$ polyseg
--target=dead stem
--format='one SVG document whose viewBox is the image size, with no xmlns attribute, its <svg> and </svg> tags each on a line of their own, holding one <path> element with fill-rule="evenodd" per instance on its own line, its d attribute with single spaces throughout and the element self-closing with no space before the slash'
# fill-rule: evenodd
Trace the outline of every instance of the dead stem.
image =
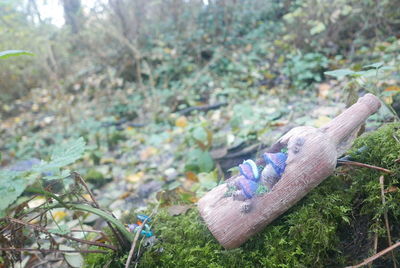
<svg viewBox="0 0 400 268">
<path fill-rule="evenodd" d="M 388 217 L 387 212 L 388 211 L 384 210 L 384 216 L 385 226 L 387 231 L 388 241 L 388 245 L 391 246 L 392 246 L 392 242 Z M 381 193 L 382 203 L 384 207 L 386 203 L 384 189 L 384 175 L 380 176 L 379 180 L 381 191 Z M 396 260 L 394 255 L 393 250 L 391 253 L 393 261 L 393 267 L 396 268 L 397 268 Z"/>
<path fill-rule="evenodd" d="M 372 169 L 374 169 L 385 172 L 385 173 L 389 173 L 389 174 L 393 173 L 392 171 L 381 167 L 371 165 L 358 162 L 352 161 L 342 160 L 338 160 L 338 164 L 339 163 L 343 165 L 347 165 L 354 166 L 364 167 Z"/>
<path fill-rule="evenodd" d="M 91 200 L 92 198 L 93 203 L 96 208 L 101 209 L 99 204 L 96 200 L 93 194 L 86 183 L 80 175 L 79 173 L 75 172 L 71 172 L 71 175 L 83 186 L 90 196 Z M 118 230 L 116 230 L 108 221 L 107 223 L 108 227 L 109 227 L 119 242 L 119 243 L 121 247 L 125 247 L 128 244 L 126 240 L 121 234 Z M 116 218 L 112 213 L 110 214 L 115 218 Z"/>
<path fill-rule="evenodd" d="M 40 232 L 52 235 L 56 235 L 71 240 L 90 245 L 107 248 L 111 249 L 115 251 L 118 249 L 115 246 L 101 243 L 91 241 L 87 240 L 80 239 L 67 235 L 55 233 L 50 232 L 44 228 L 40 226 L 24 222 L 20 220 L 12 218 L 7 218 L 7 220 L 8 220 L 15 223 L 30 227 Z"/>
<path fill-rule="evenodd" d="M 158 209 L 159 203 L 154 209 L 151 214 L 150 214 L 148 218 L 147 218 L 143 221 L 142 225 L 140 225 L 139 229 L 138 229 L 133 242 L 132 243 L 131 247 L 126 264 L 125 263 L 125 268 L 129 268 L 129 266 L 131 262 L 134 252 L 135 247 L 140 234 L 148 219 L 153 216 Z"/>
<path fill-rule="evenodd" d="M 363 262 L 353 266 L 348 266 L 345 268 L 357 268 L 368 264 L 378 258 L 386 254 L 391 251 L 400 246 L 400 242 L 397 242 L 397 243 L 387 248 L 372 256 L 364 260 Z"/>
<path fill-rule="evenodd" d="M 54 253 L 104 253 L 104 254 L 108 253 L 108 251 L 100 250 L 68 250 L 50 249 L 43 249 L 25 248 L 0 248 L 0 251 L 17 251 L 24 252 L 22 251 L 33 252 Z"/>
</svg>

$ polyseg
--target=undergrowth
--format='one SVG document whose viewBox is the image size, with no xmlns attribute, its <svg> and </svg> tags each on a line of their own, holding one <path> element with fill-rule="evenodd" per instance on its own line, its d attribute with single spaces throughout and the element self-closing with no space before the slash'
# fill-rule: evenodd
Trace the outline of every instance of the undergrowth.
<svg viewBox="0 0 400 268">
<path fill-rule="evenodd" d="M 153 229 L 158 242 L 144 252 L 140 259 L 138 267 L 336 267 L 358 263 L 372 254 L 372 243 L 374 236 L 378 236 L 378 251 L 388 246 L 386 232 L 382 214 L 387 211 L 391 228 L 392 241 L 400 240 L 400 229 L 398 224 L 400 213 L 398 181 L 400 166 L 395 160 L 399 158 L 400 146 L 400 123 L 387 125 L 372 133 L 363 136 L 357 139 L 351 151 L 351 156 L 357 161 L 390 169 L 393 173 L 385 176 L 386 204 L 382 205 L 379 180 L 381 172 L 365 168 L 346 167 L 338 168 L 335 174 L 328 178 L 295 206 L 239 248 L 232 250 L 224 250 L 213 237 L 204 224 L 197 210 L 193 209 L 179 216 L 170 216 L 167 209 L 161 209 L 154 220 Z M 106 264 L 111 259 L 93 255 L 88 256 L 89 267 L 96 267 L 93 263 Z M 390 265 L 392 261 L 389 253 L 373 263 L 378 267 Z M 394 252 L 396 257 L 400 258 L 400 252 Z M 119 265 L 124 266 L 122 260 Z"/>
</svg>

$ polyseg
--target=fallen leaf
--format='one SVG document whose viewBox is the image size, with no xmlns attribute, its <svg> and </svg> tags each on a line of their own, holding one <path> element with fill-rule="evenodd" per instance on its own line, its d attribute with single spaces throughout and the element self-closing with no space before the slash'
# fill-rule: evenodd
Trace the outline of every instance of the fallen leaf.
<svg viewBox="0 0 400 268">
<path fill-rule="evenodd" d="M 66 260 L 69 265 L 75 268 L 76 267 L 82 267 L 84 262 L 84 260 L 81 254 L 77 252 L 76 253 L 70 252 L 72 253 L 64 253 L 65 260 Z M 59 246 L 60 250 L 77 250 L 74 248 L 63 245 L 61 245 Z"/>
<path fill-rule="evenodd" d="M 392 186 L 390 187 L 386 189 L 385 189 L 384 193 L 389 193 L 396 192 L 400 189 L 399 188 L 395 186 Z"/>
<path fill-rule="evenodd" d="M 398 91 L 396 92 L 400 91 L 400 87 L 395 85 L 391 85 L 393 86 L 388 86 L 387 89 L 386 87 L 384 91 Z"/>
<path fill-rule="evenodd" d="M 319 116 L 317 120 L 314 121 L 314 126 L 319 128 L 320 127 L 326 124 L 331 121 L 331 118 L 330 118 L 326 116 Z"/>
<path fill-rule="evenodd" d="M 218 148 L 211 151 L 210 153 L 213 159 L 219 159 L 223 157 L 227 154 L 228 151 L 226 147 L 220 147 L 222 148 Z"/>
<path fill-rule="evenodd" d="M 168 212 L 171 216 L 175 216 L 179 215 L 184 214 L 192 207 L 188 205 L 174 205 L 168 208 Z"/>
<path fill-rule="evenodd" d="M 28 203 L 29 208 L 33 208 L 38 207 L 46 202 L 46 198 L 45 198 L 41 196 L 38 196 L 36 197 L 30 201 Z"/>
<path fill-rule="evenodd" d="M 191 181 L 198 182 L 198 178 L 197 176 L 194 172 L 190 171 L 189 171 L 185 173 L 186 178 Z"/>
<path fill-rule="evenodd" d="M 180 117 L 176 119 L 175 124 L 177 127 L 184 128 L 188 125 L 187 118 L 184 116 L 180 116 Z"/>
<path fill-rule="evenodd" d="M 136 183 L 142 180 L 145 174 L 143 171 L 139 171 L 141 172 L 138 172 L 134 174 L 128 175 L 125 180 L 131 183 Z"/>
<path fill-rule="evenodd" d="M 140 152 L 140 159 L 143 161 L 148 159 L 153 156 L 157 154 L 157 148 L 153 147 L 149 146 L 151 147 L 148 147 Z"/>
<path fill-rule="evenodd" d="M 322 83 L 318 85 L 318 97 L 322 99 L 326 99 L 328 95 L 329 91 L 331 87 L 329 84 L 325 83 Z"/>
<path fill-rule="evenodd" d="M 131 195 L 131 192 L 126 192 L 122 194 L 117 198 L 121 199 L 125 199 Z"/>
<path fill-rule="evenodd" d="M 63 211 L 57 211 L 53 213 L 53 216 L 55 220 L 56 221 L 58 222 L 65 218 L 67 215 L 67 213 Z"/>
<path fill-rule="evenodd" d="M 89 202 L 93 202 L 92 198 L 91 198 L 90 194 L 83 194 L 82 196 L 85 200 Z"/>
</svg>

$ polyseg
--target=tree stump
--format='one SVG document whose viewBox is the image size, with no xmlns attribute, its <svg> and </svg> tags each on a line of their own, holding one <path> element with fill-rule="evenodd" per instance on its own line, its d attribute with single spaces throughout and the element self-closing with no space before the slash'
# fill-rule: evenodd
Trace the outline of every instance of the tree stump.
<svg viewBox="0 0 400 268">
<path fill-rule="evenodd" d="M 277 183 L 268 192 L 251 197 L 251 208 L 247 213 L 240 209 L 241 201 L 226 195 L 229 190 L 228 183 L 221 184 L 213 189 L 198 201 L 198 208 L 201 215 L 210 231 L 223 247 L 230 249 L 238 247 L 295 204 L 328 176 L 332 174 L 336 166 L 337 158 L 350 147 L 360 127 L 368 117 L 379 109 L 381 104 L 378 98 L 371 94 L 367 94 L 355 104 L 321 128 L 307 127 L 295 127 L 282 137 L 266 151 L 270 153 L 278 153 L 285 147 L 287 151 L 286 166 L 282 175 Z M 265 165 L 264 159 L 259 159 L 254 162 L 258 165 Z M 241 175 L 230 177 L 227 182 L 237 180 Z"/>
</svg>

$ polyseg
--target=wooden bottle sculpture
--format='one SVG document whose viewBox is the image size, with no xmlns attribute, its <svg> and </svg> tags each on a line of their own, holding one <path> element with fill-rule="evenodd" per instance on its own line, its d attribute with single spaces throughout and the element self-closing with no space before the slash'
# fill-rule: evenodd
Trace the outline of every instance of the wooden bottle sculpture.
<svg viewBox="0 0 400 268">
<path fill-rule="evenodd" d="M 252 236 L 290 208 L 327 177 L 332 174 L 336 166 L 337 158 L 350 147 L 360 127 L 368 117 L 380 108 L 380 100 L 372 94 L 367 94 L 357 102 L 327 124 L 319 129 L 307 126 L 294 128 L 282 137 L 264 153 L 262 158 L 256 161 L 246 160 L 239 168 L 241 174 L 230 178 L 227 182 L 216 187 L 199 200 L 198 208 L 203 219 L 211 232 L 223 247 L 230 249 L 238 247 Z"/>
</svg>

